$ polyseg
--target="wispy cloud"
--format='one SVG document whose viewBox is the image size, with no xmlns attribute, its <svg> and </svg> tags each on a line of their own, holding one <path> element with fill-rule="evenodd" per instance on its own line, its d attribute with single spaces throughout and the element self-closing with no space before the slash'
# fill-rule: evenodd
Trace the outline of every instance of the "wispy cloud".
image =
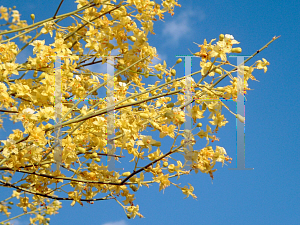
<svg viewBox="0 0 300 225">
<path fill-rule="evenodd" d="M 11 225 L 22 225 L 23 223 L 16 219 L 15 219 L 11 221 L 10 220 Z"/>
<path fill-rule="evenodd" d="M 153 59 L 152 62 L 154 63 L 151 65 L 155 65 L 159 63 L 163 64 L 163 61 L 166 60 L 167 60 L 167 55 L 165 54 L 160 54 L 162 53 L 157 51 L 157 53 L 158 57 Z"/>
<path fill-rule="evenodd" d="M 167 37 L 168 42 L 164 42 L 168 45 L 178 45 L 180 40 L 183 40 L 193 35 L 193 31 L 200 25 L 198 23 L 204 20 L 205 18 L 205 14 L 201 9 L 197 9 L 197 11 L 194 9 L 184 9 L 186 10 L 178 14 L 178 16 L 174 15 L 174 17 L 170 22 L 166 22 L 163 29 L 163 35 Z"/>
<path fill-rule="evenodd" d="M 119 221 L 111 222 L 109 222 L 101 225 L 127 225 L 127 223 L 123 220 Z"/>
</svg>

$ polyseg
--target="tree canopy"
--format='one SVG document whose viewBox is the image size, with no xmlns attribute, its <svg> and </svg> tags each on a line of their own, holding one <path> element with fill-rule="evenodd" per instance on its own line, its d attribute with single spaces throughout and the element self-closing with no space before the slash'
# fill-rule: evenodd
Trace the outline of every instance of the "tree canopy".
<svg viewBox="0 0 300 225">
<path fill-rule="evenodd" d="M 216 39 L 196 45 L 201 49 L 192 55 L 201 58 L 201 70 L 185 76 L 177 74 L 175 66 L 183 61 L 180 57 L 173 66 L 168 66 L 166 61 L 153 65 L 152 60 L 158 57 L 156 48 L 148 44 L 148 34 L 154 34 L 153 21 L 162 20 L 165 13 L 174 14 L 174 7 L 181 7 L 176 0 L 163 0 L 161 5 L 149 0 L 110 1 L 106 0 L 76 0 L 77 10 L 59 15 L 60 4 L 54 16 L 42 21 L 35 21 L 35 14 L 31 15 L 32 23 L 21 20 L 19 10 L 0 6 L 1 19 L 5 21 L 0 32 L 0 113 L 9 117 L 1 117 L 1 125 L 4 130 L 3 120 L 8 118 L 14 123 L 21 123 L 24 129 L 13 129 L 5 140 L 1 140 L 0 169 L 2 176 L 0 183 L 1 188 L 13 188 L 11 197 L 0 201 L 0 211 L 9 217 L 3 224 L 15 218 L 12 214 L 14 207 L 21 207 L 25 214 L 36 214 L 30 218 L 30 223 L 48 224 L 50 220 L 48 216 L 57 213 L 63 201 L 70 201 L 71 205 L 89 203 L 105 200 L 115 200 L 123 209 L 128 218 L 142 217 L 134 194 L 143 186 L 149 187 L 152 183 L 157 183 L 160 191 L 172 185 L 180 189 L 185 196 L 196 198 L 192 184 L 180 185 L 177 181 L 184 175 L 201 172 L 207 174 L 213 179 L 214 167 L 217 162 L 224 164 L 232 161 L 222 146 L 212 147 L 210 143 L 218 140 L 216 135 L 219 129 L 228 123 L 222 112 L 223 107 L 228 110 L 240 121 L 244 123 L 244 116 L 231 112 L 221 99 L 237 99 L 238 94 L 246 94 L 249 89 L 248 80 L 256 80 L 252 73 L 255 69 L 267 71 L 269 63 L 266 59 L 258 60 L 252 65 L 231 65 L 226 58 L 229 53 L 241 53 L 242 49 L 236 46 L 240 43 L 230 34 L 222 34 Z M 28 56 L 26 62 L 16 64 L 16 58 L 28 45 L 33 46 L 34 57 Z M 114 72 L 99 73 L 88 68 L 95 64 L 107 65 Z M 168 150 L 161 148 L 161 140 L 168 137 L 174 140 Z M 210 125 L 203 127 L 201 122 L 207 110 L 210 114 L 208 118 Z M 279 37 L 274 37 L 271 41 L 247 59 L 244 63 L 248 61 Z M 52 44 L 46 45 L 42 35 L 49 35 L 54 39 Z M 67 27 L 59 24 L 69 17 L 75 21 Z M 220 86 L 220 82 L 225 78 L 230 79 L 230 85 Z M 193 122 L 191 129 L 185 129 L 184 125 L 188 119 Z M 150 76 L 157 77 L 161 80 L 154 83 L 148 82 Z M 122 172 L 117 169 L 120 162 L 127 166 Z M 231 76 L 236 71 L 243 75 L 243 79 Z M 16 44 L 16 38 L 23 42 L 22 47 Z M 232 70 L 226 70 L 225 66 L 231 66 Z M 154 137 L 154 133 L 159 133 L 159 138 Z M 196 146 L 197 141 L 201 143 L 202 147 Z"/>
</svg>

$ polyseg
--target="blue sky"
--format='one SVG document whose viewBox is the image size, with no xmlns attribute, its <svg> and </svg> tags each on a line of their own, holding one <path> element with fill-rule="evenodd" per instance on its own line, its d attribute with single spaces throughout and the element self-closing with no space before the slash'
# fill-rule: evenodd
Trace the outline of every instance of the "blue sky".
<svg viewBox="0 0 300 225">
<path fill-rule="evenodd" d="M 246 106 L 245 148 L 246 167 L 255 169 L 250 171 L 232 171 L 227 168 L 235 168 L 236 156 L 235 118 L 230 113 L 224 114 L 229 122 L 218 134 L 220 140 L 217 144 L 224 147 L 234 162 L 224 167 L 219 166 L 212 184 L 210 177 L 206 174 L 194 174 L 184 177 L 180 181 L 183 186 L 190 182 L 194 187 L 197 200 L 191 198 L 185 199 L 180 190 L 174 187 L 167 188 L 164 193 L 158 191 L 158 185 L 154 185 L 150 188 L 143 187 L 136 194 L 136 202 L 140 207 L 140 211 L 146 219 L 127 220 L 122 208 L 113 201 L 98 202 L 93 205 L 75 206 L 71 207 L 69 202 L 65 203 L 57 215 L 51 217 L 51 224 L 98 224 L 102 225 L 163 224 L 299 224 L 300 217 L 299 170 L 300 160 L 297 152 L 299 148 L 298 113 L 300 104 L 297 92 L 300 84 L 298 76 L 299 72 L 299 60 L 298 56 L 299 48 L 299 1 L 269 1 L 265 0 L 239 1 L 216 1 L 178 0 L 182 7 L 176 7 L 174 16 L 166 15 L 163 23 L 159 21 L 155 23 L 154 28 L 155 35 L 149 35 L 149 41 L 151 45 L 156 47 L 160 56 L 171 66 L 177 61 L 176 55 L 190 55 L 189 49 L 193 52 L 200 50 L 193 42 L 201 44 L 204 39 L 210 40 L 218 37 L 220 33 L 233 35 L 240 43 L 244 55 L 250 55 L 262 47 L 275 36 L 282 36 L 248 63 L 252 65 L 258 59 L 265 58 L 271 63 L 266 74 L 260 70 L 252 74 L 261 82 L 249 81 L 249 87 L 254 90 L 248 92 Z M 60 0 L 50 1 L 41 0 L 37 1 L 14 1 L 2 0 L 1 5 L 8 7 L 15 5 L 21 14 L 21 18 L 30 21 L 30 14 L 35 13 L 37 21 L 52 17 Z M 65 0 L 59 14 L 76 9 L 74 1 Z M 199 60 L 194 59 L 193 63 L 192 72 L 199 70 Z M 177 74 L 184 73 L 184 65 L 179 63 Z M 235 103 L 227 103 L 231 110 L 235 112 Z M 19 219 L 16 224 L 26 224 L 27 220 Z M 23 57 L 32 53 L 28 50 L 23 52 Z M 230 62 L 236 64 L 236 58 L 230 58 Z M 2 130 L 1 139 L 7 136 Z M 170 144 L 169 140 L 165 145 Z"/>
</svg>

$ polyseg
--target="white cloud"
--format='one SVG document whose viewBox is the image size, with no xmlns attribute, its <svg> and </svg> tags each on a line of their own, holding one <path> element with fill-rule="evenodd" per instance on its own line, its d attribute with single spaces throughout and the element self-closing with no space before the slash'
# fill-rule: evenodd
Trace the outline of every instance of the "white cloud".
<svg viewBox="0 0 300 225">
<path fill-rule="evenodd" d="M 103 224 L 101 225 L 127 225 L 127 224 L 124 220 L 120 220 L 122 221 L 110 222 Z"/>
<path fill-rule="evenodd" d="M 20 225 L 23 223 L 19 221 L 20 220 L 15 219 L 11 221 L 10 220 L 11 225 Z"/>
<path fill-rule="evenodd" d="M 183 38 L 189 37 L 193 35 L 193 30 L 196 29 L 193 25 L 195 24 L 195 26 L 199 26 L 198 22 L 199 22 L 203 21 L 205 17 L 205 13 L 200 9 L 195 10 L 189 9 L 185 9 L 185 11 L 181 13 L 176 17 L 176 13 L 173 17 L 173 18 L 170 22 L 166 22 L 163 29 L 163 35 L 167 37 L 166 45 L 167 44 L 177 45 L 178 44 L 180 39 L 185 39 Z"/>
<path fill-rule="evenodd" d="M 167 60 L 167 55 L 166 54 L 162 54 L 158 52 L 157 51 L 157 56 L 158 54 L 157 58 L 155 58 L 151 61 L 154 63 L 149 65 L 152 66 L 153 66 L 159 63 L 163 64 L 163 61 L 166 60 Z"/>
</svg>

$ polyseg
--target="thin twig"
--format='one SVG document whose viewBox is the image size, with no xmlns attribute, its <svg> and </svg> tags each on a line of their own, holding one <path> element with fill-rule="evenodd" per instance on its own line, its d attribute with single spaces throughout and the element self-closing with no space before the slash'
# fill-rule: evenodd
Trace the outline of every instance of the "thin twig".
<svg viewBox="0 0 300 225">
<path fill-rule="evenodd" d="M 53 19 L 55 19 L 58 12 L 64 0 L 61 0 L 61 1 L 53 17 Z"/>
<path fill-rule="evenodd" d="M 183 146 L 185 145 L 183 144 L 181 144 L 181 145 L 173 150 L 171 150 L 167 153 L 155 160 L 138 170 L 133 172 L 134 173 L 132 173 L 121 182 L 120 185 L 125 184 L 125 182 L 135 175 L 136 174 L 140 173 L 141 172 L 150 166 L 151 166 L 157 162 L 171 154 L 175 153 L 178 150 Z"/>
<path fill-rule="evenodd" d="M 43 24 L 47 22 L 55 20 L 51 16 L 51 18 L 46 19 L 42 21 L 29 25 L 25 27 L 20 28 L 8 31 L 7 31 L 0 33 L 0 35 L 2 35 L 16 32 L 25 30 L 30 28 L 35 27 L 39 25 Z M 66 17 L 70 15 L 74 15 L 73 14 L 88 8 L 91 7 L 95 6 L 96 5 L 94 2 L 93 4 L 84 6 L 72 12 L 67 13 L 57 16 L 56 19 L 58 18 L 61 18 Z M 2 43 L 1 41 L 0 43 Z"/>
<path fill-rule="evenodd" d="M 18 190 L 35 195 L 38 195 L 47 198 L 58 200 L 69 200 L 73 201 L 75 200 L 71 198 L 57 197 L 49 195 L 36 192 L 28 190 L 24 188 L 22 188 L 18 186 L 13 185 L 7 182 L 0 180 L 0 184 L 1 182 L 3 186 L 5 186 L 17 189 Z M 84 201 L 88 202 L 95 201 L 108 200 L 113 198 L 102 197 L 104 198 L 90 199 L 78 199 L 78 201 Z"/>
<path fill-rule="evenodd" d="M 247 59 L 241 64 L 236 67 L 238 67 L 243 64 L 244 64 L 254 57 L 255 56 L 266 48 L 267 48 L 269 44 L 270 44 L 274 41 L 280 37 L 281 36 L 275 37 L 277 36 L 274 36 L 271 41 L 270 41 L 264 46 L 260 49 L 258 50 L 254 53 Z M 233 69 L 229 72 L 224 75 L 217 81 L 212 85 L 210 86 L 213 87 L 214 87 L 226 77 L 233 72 L 237 70 L 237 68 L 235 68 Z"/>
</svg>

